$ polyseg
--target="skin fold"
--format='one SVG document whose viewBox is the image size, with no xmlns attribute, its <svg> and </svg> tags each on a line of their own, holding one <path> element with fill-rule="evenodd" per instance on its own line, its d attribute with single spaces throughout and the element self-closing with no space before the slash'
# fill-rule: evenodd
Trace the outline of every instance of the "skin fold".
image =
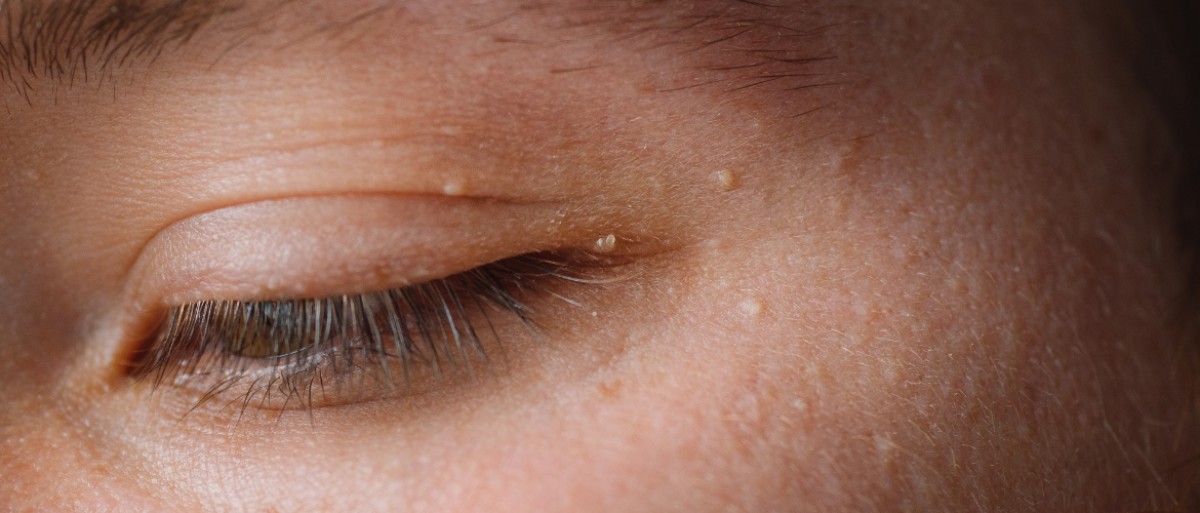
<svg viewBox="0 0 1200 513">
<path fill-rule="evenodd" d="M 1160 160 L 1166 128 L 1124 61 L 1111 6 L 1088 2 L 735 2 L 300 1 L 195 2 L 169 24 L 189 35 L 145 43 L 155 52 L 51 45 L 23 73 L 6 73 L 0 154 L 0 511 L 1184 511 L 1197 505 L 1192 457 L 1200 453 L 1190 398 L 1196 358 L 1180 315 L 1185 269 L 1173 232 Z M 420 367 L 403 387 L 350 387 L 301 409 L 234 389 L 203 401 L 204 387 L 170 380 L 155 386 L 129 373 L 170 306 L 205 300 L 281 300 L 370 292 L 438 279 L 509 257 L 546 251 L 619 258 L 618 266 L 578 270 L 587 280 L 549 280 L 527 296 L 536 330 L 498 313 L 482 359 L 436 372 Z"/>
</svg>

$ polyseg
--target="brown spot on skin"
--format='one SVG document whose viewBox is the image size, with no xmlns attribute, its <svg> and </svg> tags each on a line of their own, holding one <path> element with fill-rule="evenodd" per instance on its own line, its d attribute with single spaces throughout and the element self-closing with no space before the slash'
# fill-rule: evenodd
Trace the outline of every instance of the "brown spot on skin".
<svg viewBox="0 0 1200 513">
<path fill-rule="evenodd" d="M 620 397 L 623 386 L 622 380 L 617 379 L 603 380 L 598 386 L 597 389 L 601 397 L 607 400 L 613 400 Z"/>
<path fill-rule="evenodd" d="M 874 134 L 868 134 L 848 141 L 841 154 L 837 156 L 835 163 L 837 172 L 841 175 L 855 180 L 859 178 L 861 169 L 863 166 L 863 157 L 864 149 L 869 145 Z"/>
</svg>

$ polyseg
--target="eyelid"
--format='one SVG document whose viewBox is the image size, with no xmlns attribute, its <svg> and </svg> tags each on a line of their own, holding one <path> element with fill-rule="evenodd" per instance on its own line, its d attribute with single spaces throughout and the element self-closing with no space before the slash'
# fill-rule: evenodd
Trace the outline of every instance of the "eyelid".
<svg viewBox="0 0 1200 513">
<path fill-rule="evenodd" d="M 608 206 L 567 201 L 517 202 L 490 198 L 403 194 L 312 195 L 250 202 L 197 214 L 167 226 L 147 243 L 133 265 L 126 282 L 125 297 L 111 319 L 112 377 L 118 379 L 143 341 L 153 337 L 165 313 L 174 306 L 200 302 L 286 300 L 356 295 L 432 281 L 517 256 L 550 252 L 575 258 L 594 264 L 631 261 L 677 249 L 684 239 L 663 237 L 664 224 L 632 207 L 617 211 Z"/>
<path fill-rule="evenodd" d="M 531 309 L 520 298 L 541 289 L 545 281 L 576 277 L 568 261 L 552 255 L 524 255 L 418 285 L 361 295 L 279 301 L 206 301 L 173 307 L 151 341 L 131 360 L 128 375 L 151 382 L 155 390 L 161 385 L 174 385 L 200 393 L 196 406 L 232 391 L 244 410 L 250 398 L 260 396 L 257 407 L 286 409 L 289 404 L 307 409 L 320 405 L 339 405 L 371 400 L 375 394 L 400 392 L 394 379 L 403 377 L 405 390 L 415 383 L 408 378 L 432 371 L 437 377 L 463 364 L 469 369 L 476 358 L 486 362 L 486 347 L 502 342 L 500 333 L 511 333 L 503 319 L 487 313 L 491 308 L 514 315 L 526 331 L 534 329 Z M 242 355 L 244 346 L 268 355 Z M 263 342 L 274 344 L 265 351 Z"/>
<path fill-rule="evenodd" d="M 289 198 L 241 204 L 189 217 L 163 230 L 146 245 L 130 273 L 130 294 L 145 308 L 215 299 L 250 300 L 295 297 L 316 297 L 378 290 L 438 278 L 511 256 L 567 245 L 573 230 L 560 216 L 563 206 L 551 203 L 513 203 L 485 199 L 403 195 L 355 195 Z"/>
</svg>

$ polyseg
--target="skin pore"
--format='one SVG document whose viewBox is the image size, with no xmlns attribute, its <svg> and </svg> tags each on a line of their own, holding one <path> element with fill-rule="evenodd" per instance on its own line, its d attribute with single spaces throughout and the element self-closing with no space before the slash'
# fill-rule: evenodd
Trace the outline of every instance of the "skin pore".
<svg viewBox="0 0 1200 513">
<path fill-rule="evenodd" d="M 23 35 L 37 45 L 13 44 L 15 23 L 0 24 L 6 117 L 0 135 L 0 503 L 16 511 L 1179 511 L 1196 505 L 1190 458 L 1199 453 L 1189 401 L 1194 350 L 1179 340 L 1178 302 L 1185 273 L 1153 162 L 1164 129 L 1106 31 L 1115 14 L 1093 2 L 889 2 L 700 0 L 694 2 L 348 1 L 140 2 L 79 2 L 79 23 L 28 23 L 79 38 Z M 169 308 L 201 302 L 315 300 L 412 287 L 531 253 L 562 257 L 566 279 L 542 276 L 520 294 L 534 327 L 502 308 L 466 315 L 486 356 L 447 355 L 445 369 L 414 361 L 406 381 L 365 370 L 315 393 L 240 379 L 224 389 L 174 373 L 157 385 L 130 372 L 156 346 Z M 54 2 L 0 2 L 9 21 Z"/>
</svg>

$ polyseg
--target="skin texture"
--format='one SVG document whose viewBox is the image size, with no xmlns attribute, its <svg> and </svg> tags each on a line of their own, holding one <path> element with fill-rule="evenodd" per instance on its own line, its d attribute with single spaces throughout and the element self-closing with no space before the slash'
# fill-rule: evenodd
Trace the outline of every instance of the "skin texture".
<svg viewBox="0 0 1200 513">
<path fill-rule="evenodd" d="M 249 3 L 248 9 L 213 21 L 153 61 L 108 67 L 73 87 L 45 73 L 7 92 L 0 141 L 0 509 L 18 511 L 1183 511 L 1194 492 L 1185 463 L 1198 452 L 1188 393 L 1194 360 L 1179 334 L 1176 302 L 1183 273 L 1152 165 L 1162 129 L 1107 36 L 1109 13 L 1089 2 L 789 2 L 773 7 L 741 2 L 525 5 L 497 2 L 410 2 L 374 10 L 369 2 Z M 590 248 L 610 233 L 628 264 L 603 283 L 559 283 L 534 300 L 540 335 L 502 320 L 485 370 L 424 373 L 402 390 L 283 413 L 223 397 L 194 409 L 196 389 L 134 381 L 126 367 L 164 306 L 206 299 L 279 299 L 365 292 L 436 278 L 530 251 Z"/>
</svg>

